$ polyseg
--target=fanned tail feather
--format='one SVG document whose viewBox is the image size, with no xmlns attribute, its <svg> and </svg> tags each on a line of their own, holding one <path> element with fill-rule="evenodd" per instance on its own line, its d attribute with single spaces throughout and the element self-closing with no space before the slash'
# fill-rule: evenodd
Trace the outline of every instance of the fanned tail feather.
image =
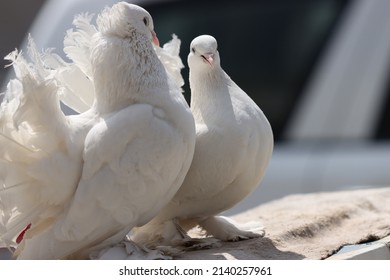
<svg viewBox="0 0 390 280">
<path fill-rule="evenodd" d="M 94 15 L 86 13 L 75 16 L 73 23 L 75 29 L 68 30 L 64 40 L 64 51 L 67 57 L 71 59 L 74 63 L 65 63 L 59 56 L 49 56 L 53 61 L 57 61 L 55 69 L 57 69 L 56 77 L 66 89 L 60 97 L 62 102 L 77 112 L 80 113 L 84 112 L 92 106 L 95 96 L 92 75 L 92 68 L 90 60 L 90 43 L 92 38 L 97 31 L 96 27 L 91 22 Z"/>
<path fill-rule="evenodd" d="M 155 47 L 156 52 L 160 60 L 163 64 L 168 74 L 175 82 L 181 88 L 184 84 L 184 80 L 181 74 L 181 70 L 185 67 L 179 55 L 181 42 L 175 34 L 172 35 L 172 40 L 167 43 L 163 45 L 163 48 Z"/>
<path fill-rule="evenodd" d="M 67 33 L 64 39 L 64 51 L 69 58 L 77 65 L 78 65 L 83 73 L 90 79 L 92 78 L 92 69 L 89 57 L 90 53 L 90 43 L 94 35 L 97 31 L 96 27 L 91 24 L 92 19 L 95 15 L 93 14 L 84 13 L 76 16 L 73 21 L 73 24 L 76 28 L 76 30 L 71 29 L 67 31 Z"/>
<path fill-rule="evenodd" d="M 27 52 L 30 62 L 25 59 L 21 53 L 16 50 L 6 57 L 11 63 L 15 71 L 16 79 L 9 81 L 0 109 L 0 246 L 16 246 L 16 239 L 29 224 L 37 225 L 51 217 L 56 210 L 73 192 L 73 188 L 60 183 L 54 184 L 53 177 L 58 175 L 58 158 L 66 158 L 66 152 L 65 145 L 67 129 L 67 121 L 60 108 L 58 93 L 61 89 L 55 79 L 53 70 L 44 63 L 43 56 L 36 49 L 34 43 L 30 37 Z M 60 164 L 68 164 L 71 162 L 65 160 Z"/>
</svg>

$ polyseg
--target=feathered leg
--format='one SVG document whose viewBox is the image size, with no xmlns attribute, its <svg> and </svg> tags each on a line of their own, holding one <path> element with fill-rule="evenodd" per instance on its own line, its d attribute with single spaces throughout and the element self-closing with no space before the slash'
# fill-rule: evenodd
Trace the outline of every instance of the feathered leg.
<svg viewBox="0 0 390 280">
<path fill-rule="evenodd" d="M 198 223 L 205 230 L 208 235 L 211 235 L 223 241 L 236 241 L 250 239 L 254 238 L 263 237 L 265 233 L 264 229 L 261 225 L 251 226 L 252 230 L 256 230 L 258 233 L 251 231 L 244 230 L 237 227 L 232 220 L 222 216 L 212 216 Z"/>
</svg>

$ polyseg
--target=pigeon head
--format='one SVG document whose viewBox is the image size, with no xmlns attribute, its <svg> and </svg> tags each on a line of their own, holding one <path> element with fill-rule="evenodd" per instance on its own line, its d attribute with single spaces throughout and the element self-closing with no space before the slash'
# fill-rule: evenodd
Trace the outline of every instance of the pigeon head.
<svg viewBox="0 0 390 280">
<path fill-rule="evenodd" d="M 107 6 L 97 18 L 97 23 L 99 31 L 104 34 L 118 37 L 122 39 L 131 38 L 137 33 L 145 36 L 155 44 L 158 46 L 159 42 L 155 32 L 152 17 L 146 10 L 136 5 L 130 4 L 126 2 L 120 2 L 109 8 Z"/>
<path fill-rule="evenodd" d="M 193 68 L 200 69 L 204 68 L 208 69 L 213 68 L 220 65 L 220 61 L 219 54 L 217 48 L 218 47 L 217 42 L 215 38 L 209 35 L 202 35 L 195 38 L 191 43 L 190 48 L 190 52 L 188 56 L 188 63 L 190 68 L 195 69 Z"/>
</svg>

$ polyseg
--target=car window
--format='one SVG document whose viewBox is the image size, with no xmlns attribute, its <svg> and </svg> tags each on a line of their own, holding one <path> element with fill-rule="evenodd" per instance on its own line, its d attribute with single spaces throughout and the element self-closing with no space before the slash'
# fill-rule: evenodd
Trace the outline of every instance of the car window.
<svg viewBox="0 0 390 280">
<path fill-rule="evenodd" d="M 158 5 L 145 6 L 153 16 L 156 30 L 161 42 L 168 41 L 174 31 L 182 41 L 181 56 L 185 65 L 191 40 L 195 37 L 202 34 L 210 34 L 217 38 L 222 66 L 235 82 L 246 91 L 263 110 L 272 124 L 276 140 L 279 140 L 284 126 L 299 99 L 303 88 L 328 39 L 332 34 L 333 29 L 349 1 L 331 0 L 312 0 L 290 1 L 278 0 L 208 1 L 199 0 L 195 1 L 174 1 Z M 185 87 L 185 97 L 190 101 L 188 82 Z M 182 73 L 186 81 L 188 76 L 187 66 Z"/>
</svg>

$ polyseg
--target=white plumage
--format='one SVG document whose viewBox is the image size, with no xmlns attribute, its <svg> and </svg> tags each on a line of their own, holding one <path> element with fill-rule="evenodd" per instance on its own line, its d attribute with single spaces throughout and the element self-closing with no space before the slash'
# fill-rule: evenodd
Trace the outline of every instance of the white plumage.
<svg viewBox="0 0 390 280">
<path fill-rule="evenodd" d="M 21 259 L 43 259 L 86 258 L 90 252 L 119 242 L 132 227 L 142 225 L 151 220 L 173 196 L 182 183 L 192 160 L 195 142 L 195 128 L 193 118 L 178 84 L 168 77 L 167 73 L 153 48 L 151 42 L 157 43 L 151 16 L 142 8 L 122 1 L 110 8 L 106 8 L 97 18 L 97 28 L 90 23 L 92 16 L 84 15 L 75 18 L 76 31 L 69 31 L 65 40 L 65 51 L 73 63 L 67 63 L 51 52 L 39 54 L 31 41 L 29 49 L 32 62 L 28 63 L 20 53 L 15 52 L 9 57 L 13 62 L 17 78 L 9 83 L 0 114 L 0 246 L 17 247 L 16 256 Z M 59 97 L 69 106 L 81 114 L 66 117 L 60 109 Z M 165 52 L 157 47 L 159 52 Z"/>
<path fill-rule="evenodd" d="M 185 233 L 180 228 L 187 230 L 194 226 L 199 225 L 204 229 L 207 235 L 211 235 L 221 240 L 232 241 L 257 237 L 261 235 L 240 229 L 227 219 L 215 215 L 232 207 L 253 191 L 260 183 L 272 154 L 273 146 L 273 135 L 271 127 L 264 114 L 245 92 L 237 86 L 221 68 L 219 54 L 217 50 L 217 42 L 212 36 L 204 35 L 194 39 L 191 44 L 191 51 L 188 57 L 188 63 L 190 68 L 191 108 L 196 124 L 196 144 L 193 162 L 182 186 L 169 204 L 149 223 L 143 227 L 135 230 L 132 240 L 151 247 L 188 243 L 188 239 Z"/>
</svg>

